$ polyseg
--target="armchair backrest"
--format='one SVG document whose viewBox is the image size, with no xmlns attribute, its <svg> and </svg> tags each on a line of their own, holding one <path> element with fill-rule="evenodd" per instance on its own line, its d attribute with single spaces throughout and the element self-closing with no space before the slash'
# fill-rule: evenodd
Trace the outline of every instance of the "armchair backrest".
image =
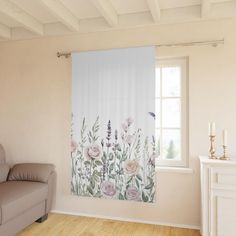
<svg viewBox="0 0 236 236">
<path fill-rule="evenodd" d="M 5 164 L 5 152 L 3 147 L 0 143 L 0 164 Z"/>
</svg>

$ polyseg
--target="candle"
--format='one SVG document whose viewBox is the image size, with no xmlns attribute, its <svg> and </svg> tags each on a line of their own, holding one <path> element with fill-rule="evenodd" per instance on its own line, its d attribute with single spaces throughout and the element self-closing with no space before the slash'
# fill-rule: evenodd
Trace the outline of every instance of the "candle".
<svg viewBox="0 0 236 236">
<path fill-rule="evenodd" d="M 211 132 L 212 136 L 215 136 L 216 133 L 215 122 L 212 122 L 212 134 Z"/>
<path fill-rule="evenodd" d="M 209 121 L 208 128 L 208 135 L 211 136 L 211 123 Z"/>
<path fill-rule="evenodd" d="M 223 146 L 227 146 L 227 130 L 223 130 Z"/>
<path fill-rule="evenodd" d="M 209 136 L 215 136 L 216 129 L 215 126 L 215 122 L 211 122 L 210 124 L 209 122 L 208 131 Z"/>
</svg>

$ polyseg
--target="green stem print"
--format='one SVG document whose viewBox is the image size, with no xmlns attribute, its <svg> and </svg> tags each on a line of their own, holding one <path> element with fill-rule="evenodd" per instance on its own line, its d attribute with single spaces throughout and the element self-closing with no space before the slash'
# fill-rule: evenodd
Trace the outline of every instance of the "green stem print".
<svg viewBox="0 0 236 236">
<path fill-rule="evenodd" d="M 71 142 L 71 155 L 72 173 L 71 190 L 74 195 L 91 197 L 150 202 L 154 202 L 155 190 L 155 159 L 158 154 L 157 145 L 154 136 L 149 144 L 149 138 L 144 136 L 140 128 L 131 133 L 134 120 L 128 117 L 121 125 L 121 130 L 112 130 L 112 123 L 109 119 L 106 126 L 106 132 L 103 137 L 99 137 L 100 127 L 99 117 L 97 117 L 91 128 L 87 127 L 85 118 L 83 119 L 80 131 L 80 137 L 77 141 L 73 131 L 73 125 L 72 123 Z"/>
</svg>

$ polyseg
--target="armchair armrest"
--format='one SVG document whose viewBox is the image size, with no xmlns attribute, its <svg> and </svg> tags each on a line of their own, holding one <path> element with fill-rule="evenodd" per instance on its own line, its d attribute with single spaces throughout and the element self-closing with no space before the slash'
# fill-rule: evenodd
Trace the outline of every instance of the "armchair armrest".
<svg viewBox="0 0 236 236">
<path fill-rule="evenodd" d="M 7 178 L 9 171 L 9 166 L 6 164 L 0 164 L 0 183 L 5 182 Z"/>
<path fill-rule="evenodd" d="M 51 175 L 54 171 L 54 165 L 52 164 L 31 163 L 21 163 L 23 164 L 18 164 L 14 165 L 10 172 L 8 179 L 10 181 L 32 181 L 37 182 L 48 183 L 49 179 Z"/>
<path fill-rule="evenodd" d="M 48 196 L 46 202 L 46 213 L 48 213 L 52 208 L 53 202 L 55 202 L 56 185 L 56 173 L 54 170 L 50 175 L 48 181 Z"/>
</svg>

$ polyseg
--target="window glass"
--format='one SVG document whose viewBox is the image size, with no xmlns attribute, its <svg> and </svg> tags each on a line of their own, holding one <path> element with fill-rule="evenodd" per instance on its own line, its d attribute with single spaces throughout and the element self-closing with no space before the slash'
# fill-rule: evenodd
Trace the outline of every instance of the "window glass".
<svg viewBox="0 0 236 236">
<path fill-rule="evenodd" d="M 180 99 L 163 99 L 162 102 L 162 127 L 165 128 L 180 128 Z"/>
<path fill-rule="evenodd" d="M 156 124 L 155 122 L 156 130 L 156 138 L 159 157 L 156 164 L 167 166 L 185 166 L 187 162 L 186 160 L 187 152 L 187 139 L 186 135 L 187 125 L 187 120 L 185 116 L 186 112 L 186 106 L 187 80 L 186 76 L 187 72 L 187 61 L 185 57 L 180 59 L 170 59 L 158 60 L 156 70 L 156 95 L 155 102 Z"/>
<path fill-rule="evenodd" d="M 175 159 L 180 160 L 181 148 L 181 144 L 180 146 L 181 141 L 180 134 L 180 130 L 172 130 L 164 129 L 163 131 L 162 129 L 162 134 L 163 154 L 163 158 L 166 159 L 171 160 Z"/>
<path fill-rule="evenodd" d="M 181 79 L 180 78 L 180 67 L 164 67 L 162 70 L 162 96 L 165 97 L 180 96 Z"/>
</svg>

